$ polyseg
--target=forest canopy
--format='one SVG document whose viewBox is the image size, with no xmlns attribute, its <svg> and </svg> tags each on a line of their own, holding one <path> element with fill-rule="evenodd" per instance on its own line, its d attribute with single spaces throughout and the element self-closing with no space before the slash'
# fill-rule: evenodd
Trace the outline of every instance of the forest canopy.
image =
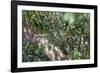
<svg viewBox="0 0 100 73">
<path fill-rule="evenodd" d="M 90 57 L 90 14 L 88 13 L 81 13 L 63 12 L 45 11 L 36 11 L 26 10 L 22 10 L 22 61 L 25 62 L 30 62 L 47 61 L 52 61 L 69 60 L 76 60 L 89 59 Z"/>
</svg>

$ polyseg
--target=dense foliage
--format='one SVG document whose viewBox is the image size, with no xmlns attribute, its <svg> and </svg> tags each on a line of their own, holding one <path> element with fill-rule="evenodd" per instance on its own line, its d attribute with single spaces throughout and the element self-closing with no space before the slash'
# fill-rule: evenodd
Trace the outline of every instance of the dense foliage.
<svg viewBox="0 0 100 73">
<path fill-rule="evenodd" d="M 62 12 L 57 12 L 39 11 L 31 11 L 23 10 L 22 13 L 22 26 L 23 32 L 22 30 L 23 35 L 22 39 L 22 54 L 23 62 L 27 62 L 42 61 L 60 60 L 72 60 L 89 59 L 90 57 L 90 15 L 87 13 L 80 13 Z"/>
</svg>

